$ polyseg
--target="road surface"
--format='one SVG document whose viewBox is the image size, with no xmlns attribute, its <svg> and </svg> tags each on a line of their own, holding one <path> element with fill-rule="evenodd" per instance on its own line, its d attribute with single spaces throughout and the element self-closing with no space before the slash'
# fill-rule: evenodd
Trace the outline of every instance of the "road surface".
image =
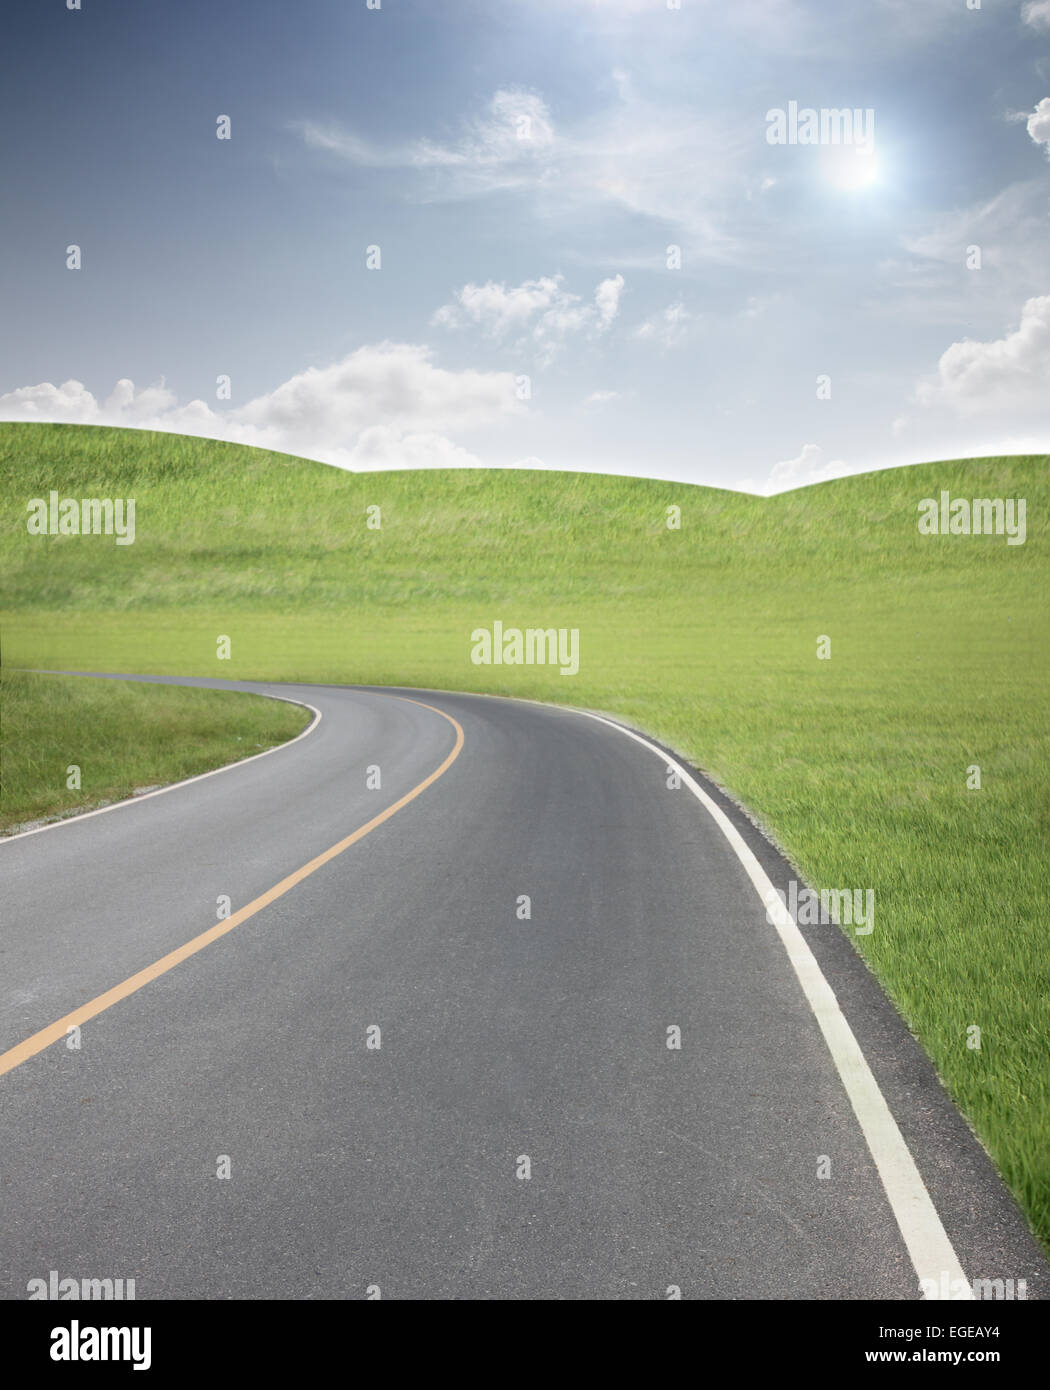
<svg viewBox="0 0 1050 1390">
<path fill-rule="evenodd" d="M 948 1249 L 966 1278 L 1026 1279 L 1028 1298 L 1047 1295 L 1047 1269 L 1013 1203 L 912 1039 L 837 926 L 804 928 L 805 951 L 837 999 L 928 1203 L 901 1214 L 901 1174 L 883 1171 L 796 968 L 726 832 L 688 786 L 668 787 L 667 759 L 614 726 L 567 710 L 479 696 L 195 680 L 183 682 L 287 696 L 320 712 L 307 735 L 259 758 L 153 796 L 0 843 L 4 925 L 0 946 L 0 1202 L 0 1298 L 22 1299 L 33 1278 L 135 1278 L 137 1298 L 536 1298 L 917 1298 L 916 1248 Z M 778 888 L 793 872 L 735 806 L 697 779 Z"/>
</svg>

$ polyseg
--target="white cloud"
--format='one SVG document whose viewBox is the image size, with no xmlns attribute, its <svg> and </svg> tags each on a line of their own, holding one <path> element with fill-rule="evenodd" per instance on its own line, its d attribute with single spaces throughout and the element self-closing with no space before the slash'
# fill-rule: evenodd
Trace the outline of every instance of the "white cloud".
<svg viewBox="0 0 1050 1390">
<path fill-rule="evenodd" d="M 1035 28 L 1050 29 L 1050 0 L 1028 0 L 1022 11 L 1022 17 L 1025 23 Z"/>
<path fill-rule="evenodd" d="M 522 88 L 498 89 L 480 115 L 465 119 L 457 137 L 441 142 L 429 138 L 383 147 L 337 125 L 306 121 L 292 123 L 307 147 L 331 153 L 358 167 L 405 170 L 420 179 L 414 195 L 424 200 L 473 198 L 493 193 L 527 192 L 540 215 L 571 217 L 584 208 L 612 205 L 672 227 L 694 247 L 722 259 L 730 258 L 738 241 L 739 203 L 754 180 L 744 167 L 753 141 L 745 123 L 726 115 L 718 121 L 705 111 L 691 111 L 688 118 L 642 99 L 622 73 L 616 78 L 617 100 L 607 108 L 578 118 L 566 129 L 559 128 L 541 94 Z"/>
<path fill-rule="evenodd" d="M 684 339 L 687 331 L 685 325 L 692 316 L 680 300 L 666 307 L 646 320 L 635 329 L 635 337 L 645 342 L 654 343 L 664 349 L 678 346 Z"/>
<path fill-rule="evenodd" d="M 233 413 L 239 424 L 280 440 L 305 441 L 318 450 L 333 448 L 379 424 L 404 433 L 425 433 L 472 429 L 516 408 L 512 377 L 509 373 L 468 370 L 453 372 L 434 366 L 429 349 L 416 345 L 384 343 L 362 348 L 329 367 L 301 372 L 274 390 Z"/>
<path fill-rule="evenodd" d="M 480 326 L 489 336 L 499 339 L 511 330 L 521 330 L 537 314 L 545 313 L 555 305 L 579 300 L 577 296 L 568 295 L 561 287 L 561 275 L 525 281 L 520 286 L 507 288 L 506 283 L 489 281 L 480 286 L 470 282 L 456 293 L 455 302 L 441 306 L 432 317 L 432 324 L 448 328 L 457 328 L 469 323 Z"/>
<path fill-rule="evenodd" d="M 754 321 L 769 311 L 774 310 L 781 306 L 785 297 L 779 290 L 760 295 L 749 295 L 743 307 L 739 312 L 739 316 L 747 320 Z"/>
<path fill-rule="evenodd" d="M 624 286 L 624 276 L 619 275 L 603 280 L 598 286 L 595 293 L 595 303 L 601 328 L 607 328 L 618 315 L 620 297 Z"/>
<path fill-rule="evenodd" d="M 498 89 L 494 94 L 484 115 L 469 121 L 462 139 L 451 145 L 443 145 L 427 140 L 420 141 L 414 148 L 412 161 L 416 166 L 461 167 L 481 166 L 490 168 L 526 163 L 555 144 L 555 133 L 550 111 L 543 97 L 527 88 Z"/>
<path fill-rule="evenodd" d="M 787 52 L 814 53 L 827 38 L 820 14 L 813 16 L 804 0 L 735 0 L 731 6 L 722 0 L 684 0 L 681 8 L 698 16 L 707 35 L 721 25 L 729 35 L 743 35 L 752 54 L 762 47 L 782 56 Z M 633 39 L 632 60 L 652 41 L 654 20 L 667 8 L 665 0 L 517 0 L 531 11 L 545 8 L 561 16 L 572 6 L 581 11 L 586 23 L 586 38 L 592 43 L 597 35 L 614 34 L 623 39 Z M 658 62 L 663 45 L 654 44 Z M 680 23 L 686 17 L 670 16 Z M 891 0 L 902 5 L 909 0 Z M 618 81 L 619 75 L 614 69 L 613 78 Z M 939 0 L 945 5 L 954 0 Z"/>
<path fill-rule="evenodd" d="M 618 398 L 619 393 L 613 390 L 598 390 L 589 394 L 584 401 L 584 405 L 591 407 L 597 407 L 608 403 Z"/>
<path fill-rule="evenodd" d="M 477 325 L 488 336 L 499 342 L 514 333 L 520 334 L 515 343 L 519 352 L 530 343 L 541 366 L 550 365 L 570 335 L 581 331 L 597 336 L 607 331 L 618 314 L 620 297 L 625 283 L 622 274 L 607 278 L 597 285 L 592 304 L 586 304 L 580 296 L 563 288 L 563 276 L 557 275 L 526 281 L 516 287 L 493 281 L 480 285 L 469 283 L 457 292 L 453 302 L 441 306 L 432 317 L 431 324 L 451 329 Z"/>
<path fill-rule="evenodd" d="M 361 348 L 328 368 L 310 368 L 242 407 L 218 412 L 199 399 L 182 406 L 164 385 L 137 390 L 130 380 L 122 380 L 101 403 L 80 382 L 42 383 L 0 395 L 0 419 L 50 421 L 127 426 L 224 439 L 300 455 L 352 469 L 443 466 L 480 462 L 447 435 L 467 432 L 522 412 L 511 373 L 473 370 L 451 371 L 434 366 L 429 349 L 418 345 L 385 343 Z"/>
<path fill-rule="evenodd" d="M 964 322 L 985 333 L 998 324 L 1036 287 L 1046 283 L 1050 170 L 1041 169 L 1034 177 L 1010 184 L 990 198 L 918 219 L 898 237 L 904 253 L 879 262 L 879 279 L 865 299 L 864 308 L 875 320 L 888 326 L 913 322 L 925 329 L 938 324 L 954 334 Z M 972 246 L 980 249 L 982 270 L 967 268 Z"/>
<path fill-rule="evenodd" d="M 614 68 L 610 74 L 620 99 L 626 101 L 634 98 L 635 92 L 632 76 L 625 68 Z"/>
<path fill-rule="evenodd" d="M 0 397 L 0 411 L 5 419 L 38 420 L 71 423 L 97 423 L 100 408 L 94 396 L 78 381 L 71 379 L 56 388 L 51 382 L 19 388 Z M 118 387 L 132 385 L 123 381 L 117 383 Z"/>
<path fill-rule="evenodd" d="M 82 424 L 111 424 L 129 427 L 158 428 L 158 421 L 165 420 L 167 430 L 197 433 L 193 425 L 221 420 L 202 401 L 195 401 L 180 407 L 175 396 L 163 383 L 138 390 L 128 378 L 119 380 L 108 397 L 100 401 L 79 381 L 71 379 L 59 386 L 47 382 L 20 388 L 0 396 L 0 418 L 7 420 L 30 420 Z"/>
<path fill-rule="evenodd" d="M 841 459 L 828 460 L 824 450 L 820 446 L 805 443 L 799 456 L 793 459 L 778 462 L 773 467 L 765 483 L 756 487 L 750 478 L 738 485 L 743 490 L 769 495 L 848 474 L 850 470 L 847 464 Z"/>
<path fill-rule="evenodd" d="M 980 244 L 985 265 L 1007 265 L 1029 246 L 1038 246 L 1039 263 L 1045 266 L 1045 246 L 1048 229 L 1046 206 L 1048 187 L 1046 175 L 1015 182 L 988 199 L 941 214 L 921 231 L 902 233 L 899 241 L 907 253 L 920 259 L 936 261 L 955 271 L 963 264 L 967 245 Z M 1005 243 L 1009 247 L 1005 255 L 996 255 L 996 248 Z M 883 268 L 900 269 L 900 262 L 887 262 Z M 1026 260 L 1024 273 L 1031 274 L 1035 265 Z"/>
<path fill-rule="evenodd" d="M 1044 97 L 1036 105 L 1034 112 L 1027 117 L 1026 126 L 1029 135 L 1036 143 L 1046 146 L 1046 153 L 1050 158 L 1050 97 Z"/>
<path fill-rule="evenodd" d="M 1019 326 L 1000 339 L 985 343 L 969 339 L 953 343 L 941 356 L 935 376 L 920 381 L 916 388 L 916 399 L 923 405 L 946 404 L 962 414 L 974 414 L 988 409 L 1035 410 L 1046 411 L 1050 397 L 1050 294 L 1028 299 L 1023 307 Z"/>
<path fill-rule="evenodd" d="M 520 88 L 496 90 L 483 114 L 467 121 L 458 139 L 445 144 L 426 138 L 399 145 L 381 146 L 336 125 L 303 120 L 292 124 L 306 145 L 338 156 L 355 165 L 374 168 L 433 170 L 455 178 L 455 185 L 461 193 L 527 184 L 536 176 L 532 166 L 557 143 L 549 107 L 538 93 Z"/>
<path fill-rule="evenodd" d="M 483 462 L 476 456 L 443 436 L 423 433 L 403 433 L 393 427 L 376 425 L 361 432 L 344 466 L 361 471 L 432 468 L 481 467 Z M 329 463 L 338 459 L 327 459 Z"/>
</svg>

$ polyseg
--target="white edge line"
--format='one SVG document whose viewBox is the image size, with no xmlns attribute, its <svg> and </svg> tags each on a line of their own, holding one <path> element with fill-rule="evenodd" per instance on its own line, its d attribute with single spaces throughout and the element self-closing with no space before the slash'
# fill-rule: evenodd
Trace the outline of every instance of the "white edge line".
<svg viewBox="0 0 1050 1390">
<path fill-rule="evenodd" d="M 134 795 L 106 806 L 60 819 L 19 833 L 0 837 L 0 846 L 33 835 L 81 822 L 98 815 L 140 804 L 147 800 L 242 766 L 291 746 L 314 731 L 324 717 L 317 708 L 304 701 L 257 691 L 229 691 L 228 693 L 252 694 L 305 708 L 311 711 L 315 718 L 294 738 L 258 753 L 211 770 L 170 784 L 139 796 Z M 222 690 L 226 687 L 200 686 L 189 686 L 178 680 L 170 683 L 185 688 Z M 138 683 L 164 685 L 163 680 Z M 53 674 L 50 672 L 35 672 L 42 674 Z"/>
<path fill-rule="evenodd" d="M 726 814 L 676 759 L 644 737 L 606 717 L 583 709 L 574 711 L 609 726 L 653 752 L 673 769 L 708 811 L 745 869 L 778 933 L 807 1000 L 818 1023 L 869 1148 L 901 1234 L 927 1300 L 938 1300 L 946 1289 L 951 1300 L 973 1300 L 974 1294 L 913 1158 L 875 1078 L 829 984 L 797 924 L 758 861 Z"/>
</svg>

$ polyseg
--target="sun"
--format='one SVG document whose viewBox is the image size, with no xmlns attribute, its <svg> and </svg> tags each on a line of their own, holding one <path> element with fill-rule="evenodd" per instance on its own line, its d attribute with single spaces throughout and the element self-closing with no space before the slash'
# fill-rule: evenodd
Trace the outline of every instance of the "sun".
<svg viewBox="0 0 1050 1390">
<path fill-rule="evenodd" d="M 869 188 L 878 181 L 880 172 L 878 162 L 874 153 L 854 146 L 827 146 L 821 152 L 821 168 L 824 178 L 835 187 L 844 191 L 855 191 Z"/>
</svg>

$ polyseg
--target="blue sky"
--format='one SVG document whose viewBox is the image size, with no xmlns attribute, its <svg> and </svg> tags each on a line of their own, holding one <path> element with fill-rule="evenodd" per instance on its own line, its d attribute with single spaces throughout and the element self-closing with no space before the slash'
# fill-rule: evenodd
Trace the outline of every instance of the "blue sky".
<svg viewBox="0 0 1050 1390">
<path fill-rule="evenodd" d="M 23 6 L 5 18 L 7 61 L 3 91 L 4 230 L 0 255 L 0 417 L 131 424 L 245 440 L 356 468 L 512 464 L 633 473 L 763 491 L 866 468 L 986 452 L 1050 452 L 1050 0 L 923 0 L 725 0 L 603 0 L 406 0 L 215 4 L 83 1 L 81 10 Z M 770 144 L 768 112 L 797 107 L 874 112 L 874 147 Z M 230 116 L 231 139 L 216 139 L 218 116 Z M 66 268 L 69 245 L 81 247 L 80 269 Z M 381 269 L 367 268 L 367 247 L 380 247 Z"/>
</svg>

